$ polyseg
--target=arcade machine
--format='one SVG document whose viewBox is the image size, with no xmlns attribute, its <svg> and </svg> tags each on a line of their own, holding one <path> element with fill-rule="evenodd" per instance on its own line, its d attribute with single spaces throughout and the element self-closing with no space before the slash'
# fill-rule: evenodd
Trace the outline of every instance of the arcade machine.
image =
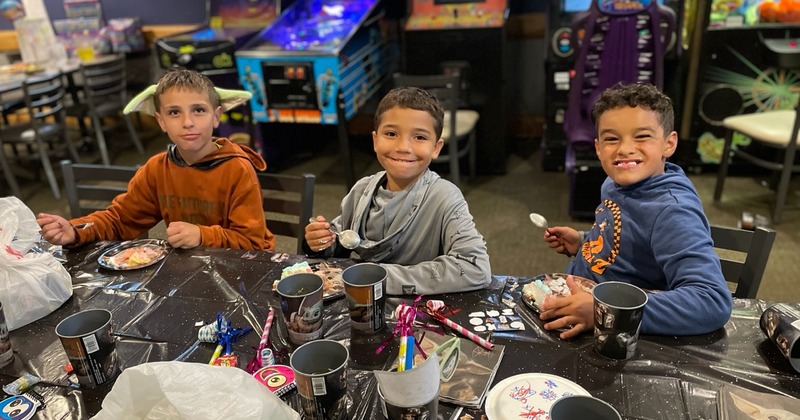
<svg viewBox="0 0 800 420">
<path fill-rule="evenodd" d="M 567 143 L 565 168 L 570 180 L 569 214 L 574 218 L 592 218 L 600 198 L 600 186 L 606 177 L 595 154 L 594 141 L 596 134 L 592 113 L 593 106 L 603 91 L 619 82 L 630 83 L 650 83 L 663 89 L 666 50 L 673 41 L 676 23 L 674 10 L 650 0 L 594 0 L 589 9 L 573 19 L 573 33 L 575 42 L 574 69 L 570 82 L 563 128 Z"/>
<path fill-rule="evenodd" d="M 778 69 L 766 56 L 762 39 L 800 38 L 800 2 L 793 0 L 749 0 L 743 1 L 697 0 L 697 26 L 690 54 L 687 90 L 679 135 L 678 162 L 689 172 L 715 171 L 721 158 L 725 132 L 721 122 L 728 116 L 782 108 L 792 109 L 797 100 L 797 81 L 800 74 L 795 70 Z M 752 173 L 755 167 L 735 158 L 729 166 L 729 174 Z M 733 147 L 749 145 L 750 139 L 742 136 L 734 139 Z M 770 153 L 766 148 L 753 153 Z"/>
<path fill-rule="evenodd" d="M 567 101 L 571 75 L 574 65 L 574 53 L 572 21 L 576 16 L 588 10 L 592 0 L 549 0 L 547 10 L 545 73 L 545 113 L 546 123 L 541 145 L 542 155 L 541 168 L 546 171 L 563 171 L 565 167 L 567 140 L 564 134 L 563 124 L 567 109 Z M 665 81 L 679 80 L 679 63 L 678 59 L 682 49 L 678 43 L 681 32 L 675 31 L 672 36 L 665 60 Z M 680 0 L 660 0 L 660 2 L 674 11 L 681 28 L 684 2 Z M 670 92 L 670 87 L 664 86 L 672 98 L 677 98 L 680 92 Z"/>
<path fill-rule="evenodd" d="M 466 87 L 468 102 L 464 106 L 477 111 L 481 114 L 478 126 L 477 150 L 479 155 L 478 170 L 483 173 L 502 174 L 506 172 L 506 121 L 505 116 L 506 96 L 504 55 L 505 29 L 508 13 L 506 0 L 413 0 L 411 13 L 405 27 L 404 56 L 404 73 L 418 75 L 439 74 L 443 72 L 442 63 L 467 62 L 467 69 L 459 69 L 466 78 Z"/>
<path fill-rule="evenodd" d="M 266 132 L 281 124 L 308 124 L 337 126 L 343 162 L 348 170 L 347 178 L 348 188 L 355 182 L 345 124 L 369 98 L 378 91 L 389 65 L 379 23 L 382 13 L 379 0 L 298 0 L 235 54 L 240 79 L 244 87 L 254 94 L 250 102 L 254 120 L 263 124 L 262 131 Z M 295 125 L 292 129 L 293 137 L 297 131 Z"/>
<path fill-rule="evenodd" d="M 207 23 L 200 29 L 161 38 L 155 41 L 155 47 L 158 60 L 162 69 L 168 69 L 176 65 L 203 73 L 217 86 L 230 89 L 241 89 L 234 57 L 235 52 L 267 25 L 279 14 L 280 0 L 206 0 Z M 247 116 L 239 109 L 223 114 L 216 135 L 230 138 L 234 140 L 249 143 L 251 138 L 252 128 Z"/>
</svg>

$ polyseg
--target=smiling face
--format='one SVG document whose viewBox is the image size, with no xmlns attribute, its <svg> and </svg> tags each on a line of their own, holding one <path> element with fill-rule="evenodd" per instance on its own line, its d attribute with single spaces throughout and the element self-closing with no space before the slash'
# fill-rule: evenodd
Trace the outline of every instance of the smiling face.
<svg viewBox="0 0 800 420">
<path fill-rule="evenodd" d="M 193 164 L 216 149 L 212 139 L 213 129 L 219 125 L 221 110 L 221 106 L 213 107 L 206 92 L 183 88 L 174 88 L 168 90 L 159 96 L 159 108 L 155 116 L 162 130 L 167 133 L 173 143 L 175 143 L 182 158 L 189 164 Z"/>
<path fill-rule="evenodd" d="M 665 160 L 674 153 L 677 145 L 677 133 L 673 131 L 665 133 L 657 112 L 640 107 L 630 107 L 626 106 L 607 110 L 599 116 L 597 123 L 598 137 L 595 141 L 596 152 L 605 172 L 613 181 L 622 186 L 628 186 L 664 172 Z"/>
<path fill-rule="evenodd" d="M 383 112 L 376 130 L 372 132 L 374 150 L 381 165 L 387 173 L 387 183 L 386 188 L 391 191 L 400 191 L 412 184 L 426 171 L 432 159 L 437 158 L 443 145 L 443 139 L 437 138 L 434 128 L 434 117 L 425 111 L 395 106 Z"/>
</svg>

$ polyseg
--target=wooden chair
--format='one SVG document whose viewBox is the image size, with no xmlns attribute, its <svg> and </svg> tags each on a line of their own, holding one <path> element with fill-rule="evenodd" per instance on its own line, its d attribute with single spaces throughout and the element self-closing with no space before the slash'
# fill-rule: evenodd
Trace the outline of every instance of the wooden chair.
<svg viewBox="0 0 800 420">
<path fill-rule="evenodd" d="M 19 167 L 21 171 L 29 172 L 34 177 L 39 172 L 28 170 L 29 164 L 38 160 L 45 174 L 55 199 L 60 199 L 61 195 L 60 188 L 51 164 L 51 157 L 61 154 L 66 150 L 74 161 L 80 161 L 77 151 L 70 140 L 65 122 L 66 115 L 64 101 L 65 89 L 61 72 L 50 72 L 39 76 L 28 78 L 21 84 L 26 109 L 20 112 L 15 122 L 0 127 L 0 146 L 9 145 L 13 154 L 13 159 L 22 163 Z M 4 176 L 13 177 L 12 173 L 3 168 Z M 7 168 L 7 160 L 12 158 L 9 154 L 4 153 Z M 9 180 L 13 190 L 17 180 Z"/>
<path fill-rule="evenodd" d="M 469 163 L 470 179 L 474 179 L 476 171 L 476 126 L 479 119 L 479 112 L 472 110 L 462 110 L 458 108 L 460 102 L 461 82 L 458 72 L 447 75 L 408 75 L 397 73 L 393 77 L 395 87 L 408 86 L 418 87 L 426 90 L 437 98 L 445 111 L 444 125 L 442 134 L 445 144 L 443 151 L 434 162 L 449 162 L 450 174 L 453 183 L 459 186 L 460 180 L 460 158 L 468 156 Z"/>
<path fill-rule="evenodd" d="M 118 195 L 127 191 L 128 183 L 138 168 L 127 166 L 107 166 L 95 164 L 75 164 L 66 160 L 61 162 L 66 190 L 66 194 L 72 218 L 84 216 L 98 210 L 106 209 L 112 200 Z"/>
<path fill-rule="evenodd" d="M 90 117 L 102 163 L 107 166 L 111 164 L 105 132 L 118 126 L 103 124 L 109 118 L 121 119 L 127 128 L 130 139 L 140 154 L 145 154 L 144 148 L 134 127 L 130 116 L 122 113 L 127 103 L 127 86 L 126 63 L 124 55 L 119 55 L 111 59 L 106 58 L 100 59 L 95 62 L 82 64 L 80 70 L 80 76 L 82 80 L 82 97 L 80 102 L 69 109 L 69 114 L 78 117 L 81 130 L 85 135 L 87 131 L 84 121 L 84 117 Z"/>
<path fill-rule="evenodd" d="M 297 239 L 297 254 L 303 254 L 304 229 L 312 215 L 315 180 L 315 176 L 311 174 L 303 174 L 298 176 L 264 173 L 257 173 L 261 187 L 263 198 L 263 207 L 268 228 L 273 234 Z"/>
<path fill-rule="evenodd" d="M 757 294 L 776 235 L 776 231 L 762 227 L 758 227 L 753 231 L 721 226 L 711 226 L 711 234 L 715 248 L 724 252 L 719 252 L 723 275 L 727 282 L 737 284 L 733 296 L 739 298 L 756 298 Z M 733 258 L 735 253 L 746 254 L 744 261 Z"/>
</svg>

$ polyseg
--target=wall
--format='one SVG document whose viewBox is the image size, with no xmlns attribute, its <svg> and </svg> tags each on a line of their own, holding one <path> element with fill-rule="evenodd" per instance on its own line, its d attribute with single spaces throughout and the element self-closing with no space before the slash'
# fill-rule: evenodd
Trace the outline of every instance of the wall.
<svg viewBox="0 0 800 420">
<path fill-rule="evenodd" d="M 144 25 L 178 25 L 203 23 L 206 18 L 206 13 L 203 0 L 101 0 L 104 19 L 139 16 Z M 48 13 L 51 19 L 62 19 L 66 17 L 63 5 L 63 0 L 43 0 Z M 12 23 L 4 19 L 0 19 L 0 30 L 13 30 Z"/>
</svg>

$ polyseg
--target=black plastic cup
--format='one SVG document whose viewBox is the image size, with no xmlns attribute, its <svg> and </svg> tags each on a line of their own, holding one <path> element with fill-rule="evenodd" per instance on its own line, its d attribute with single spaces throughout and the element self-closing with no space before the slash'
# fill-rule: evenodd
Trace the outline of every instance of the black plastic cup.
<svg viewBox="0 0 800 420">
<path fill-rule="evenodd" d="M 280 280 L 276 288 L 280 298 L 281 311 L 288 331 L 289 341 L 296 345 L 300 345 L 321 338 L 323 333 L 322 327 L 323 319 L 323 281 L 318 275 L 311 273 L 298 273 L 286 277 Z"/>
<path fill-rule="evenodd" d="M 640 328 L 644 312 L 644 308 L 648 298 L 646 293 L 638 287 L 629 283 L 613 281 L 598 283 L 592 290 L 594 298 L 594 347 L 601 355 L 614 359 L 627 359 L 632 357 L 635 353 Z"/>
<path fill-rule="evenodd" d="M 77 376 L 80 385 L 90 388 L 100 386 L 113 381 L 120 372 L 111 322 L 112 316 L 110 311 L 103 309 L 94 309 L 76 313 L 62 320 L 56 327 L 56 332 Z"/>
<path fill-rule="evenodd" d="M 574 395 L 561 398 L 554 403 L 550 409 L 550 420 L 557 420 L 590 419 L 597 420 L 622 420 L 618 411 L 612 406 L 606 402 L 595 397 L 583 395 Z"/>
<path fill-rule="evenodd" d="M 3 310 L 3 306 L 0 302 L 0 367 L 4 366 L 12 362 L 14 357 L 12 345 L 9 338 L 9 331 Z"/>
<path fill-rule="evenodd" d="M 337 341 L 329 340 L 317 340 L 302 345 L 295 350 L 290 357 L 290 365 L 295 374 L 295 380 L 300 398 L 304 419 L 335 420 L 347 418 L 347 365 L 349 353 L 346 347 Z"/>
<path fill-rule="evenodd" d="M 355 331 L 365 333 L 373 333 L 381 330 L 386 325 L 385 316 L 385 296 L 387 273 L 386 268 L 374 263 L 360 263 L 347 268 L 342 273 L 342 278 L 345 285 L 345 290 L 352 327 Z"/>
</svg>

